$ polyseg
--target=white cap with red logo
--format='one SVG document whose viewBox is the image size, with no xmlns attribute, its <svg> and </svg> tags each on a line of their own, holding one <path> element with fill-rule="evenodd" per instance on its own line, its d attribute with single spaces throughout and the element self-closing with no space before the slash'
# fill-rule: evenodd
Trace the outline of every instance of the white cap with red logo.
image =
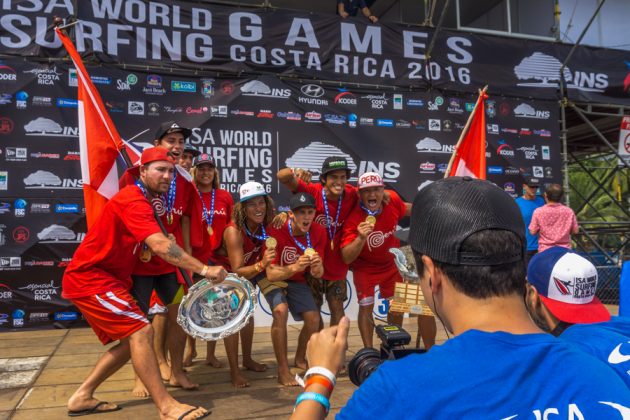
<svg viewBox="0 0 630 420">
<path fill-rule="evenodd" d="M 251 181 L 245 183 L 241 185 L 239 190 L 240 200 L 241 203 L 255 197 L 267 195 L 267 194 L 262 184 L 257 182 Z"/>
<path fill-rule="evenodd" d="M 384 187 L 384 183 L 382 177 L 378 173 L 374 172 L 366 172 L 359 177 L 357 185 L 358 189 L 368 188 L 373 187 Z"/>
</svg>

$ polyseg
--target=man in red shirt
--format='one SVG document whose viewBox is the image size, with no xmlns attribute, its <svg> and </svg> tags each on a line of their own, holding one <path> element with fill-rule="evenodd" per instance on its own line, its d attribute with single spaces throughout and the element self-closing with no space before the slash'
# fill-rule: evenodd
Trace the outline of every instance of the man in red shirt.
<svg viewBox="0 0 630 420">
<path fill-rule="evenodd" d="M 208 277 L 212 277 L 222 281 L 227 274 L 222 267 L 209 267 L 186 253 L 174 242 L 162 233 L 154 217 L 154 210 L 149 200 L 167 192 L 174 173 L 174 162 L 165 148 L 148 148 L 143 152 L 139 170 L 140 178 L 137 182 L 122 189 L 106 204 L 100 217 L 90 229 L 66 270 L 62 282 L 62 296 L 70 300 L 82 313 L 103 344 L 119 340 L 118 344 L 108 349 L 86 379 L 68 401 L 69 415 L 79 415 L 118 410 L 119 406 L 94 399 L 93 394 L 99 385 L 122 367 L 131 358 L 135 371 L 147 388 L 163 418 L 177 418 L 194 419 L 204 417 L 210 413 L 204 408 L 181 404 L 170 396 L 163 385 L 152 344 L 153 331 L 143 312 L 129 292 L 132 284 L 131 274 L 144 244 L 153 252 L 169 263 Z"/>
<path fill-rule="evenodd" d="M 273 345 L 278 365 L 278 382 L 286 386 L 293 386 L 297 385 L 289 369 L 287 355 L 287 333 L 288 311 L 296 321 L 304 320 L 304 325 L 299 336 L 295 359 L 295 365 L 299 368 L 305 369 L 307 365 L 305 358 L 306 344 L 311 335 L 319 329 L 320 315 L 307 282 L 308 277 L 321 278 L 324 273 L 324 265 L 321 257 L 327 244 L 325 229 L 314 222 L 316 212 L 314 196 L 304 193 L 297 193 L 290 200 L 289 220 L 279 229 L 269 228 L 269 235 L 277 240 L 275 260 L 266 268 L 267 278 L 257 282 L 272 310 L 273 319 L 271 331 Z"/>
<path fill-rule="evenodd" d="M 577 234 L 579 230 L 576 216 L 572 209 L 562 204 L 561 203 L 564 193 L 562 187 L 558 184 L 552 184 L 545 189 L 544 197 L 547 204 L 534 210 L 529 228 L 529 232 L 533 235 L 538 235 L 538 252 L 542 252 L 547 249 L 554 246 L 559 246 L 567 248 L 571 248 L 571 234 Z"/>
<path fill-rule="evenodd" d="M 350 172 L 346 158 L 338 156 L 331 156 L 324 161 L 318 183 L 308 183 L 303 180 L 303 170 L 295 170 L 291 168 L 282 169 L 277 175 L 278 180 L 290 189 L 293 193 L 302 192 L 312 195 L 315 199 L 316 216 L 315 221 L 324 227 L 327 233 L 327 243 L 325 249 L 324 258 L 326 262 L 323 278 L 309 281 L 317 306 L 321 309 L 324 294 L 330 310 L 330 325 L 337 325 L 344 314 L 344 302 L 347 298 L 347 289 L 346 278 L 349 266 L 343 262 L 340 251 L 341 233 L 345 221 L 357 202 L 358 196 L 356 188 L 348 184 Z"/>
<path fill-rule="evenodd" d="M 395 265 L 393 254 L 389 253 L 390 248 L 399 247 L 400 243 L 394 234 L 400 220 L 410 214 L 411 205 L 405 202 L 393 191 L 389 191 L 390 200 L 387 204 L 383 203 L 384 184 L 380 175 L 373 172 L 367 172 L 359 177 L 358 184 L 360 200 L 347 219 L 342 232 L 341 251 L 344 263 L 351 264 L 359 306 L 358 323 L 364 346 L 373 347 L 373 314 L 375 286 L 379 286 L 381 298 L 388 299 L 393 297 L 396 282 L 403 281 Z M 402 325 L 402 314 L 389 312 L 388 322 Z"/>
</svg>

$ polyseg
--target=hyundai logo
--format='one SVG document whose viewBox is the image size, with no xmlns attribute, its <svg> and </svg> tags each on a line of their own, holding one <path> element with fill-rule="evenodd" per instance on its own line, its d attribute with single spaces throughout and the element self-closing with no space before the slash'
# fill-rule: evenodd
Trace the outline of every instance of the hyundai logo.
<svg viewBox="0 0 630 420">
<path fill-rule="evenodd" d="M 311 97 L 318 98 L 324 95 L 325 93 L 324 89 L 320 86 L 312 84 L 307 84 L 309 85 L 303 85 L 301 88 L 301 92 L 305 95 Z"/>
</svg>

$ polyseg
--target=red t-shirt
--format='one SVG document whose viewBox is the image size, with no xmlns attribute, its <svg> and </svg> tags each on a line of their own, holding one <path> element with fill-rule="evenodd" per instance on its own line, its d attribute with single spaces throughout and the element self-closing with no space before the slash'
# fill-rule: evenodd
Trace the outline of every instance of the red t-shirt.
<svg viewBox="0 0 630 420">
<path fill-rule="evenodd" d="M 399 247 L 400 243 L 394 234 L 398 223 L 405 215 L 406 207 L 405 203 L 394 191 L 388 190 L 390 197 L 389 204 L 383 204 L 382 211 L 376 218 L 376 223 L 373 231 L 369 236 L 360 254 L 351 266 L 354 272 L 384 273 L 395 267 L 393 254 L 389 252 L 389 248 Z M 357 226 L 365 220 L 368 215 L 358 204 L 348 218 L 343 228 L 341 246 L 342 248 L 353 242 L 358 235 Z"/>
<path fill-rule="evenodd" d="M 203 218 L 203 208 L 198 192 L 194 191 L 195 196 L 193 210 L 191 217 L 191 230 L 200 233 L 202 237 L 201 247 L 193 246 L 193 255 L 201 261 L 205 263 L 211 260 L 216 263 L 220 263 L 219 261 L 221 257 L 214 252 L 221 247 L 224 230 L 231 221 L 231 216 L 234 204 L 231 194 L 225 190 L 221 189 L 215 189 L 215 196 L 214 215 L 212 218 L 212 225 L 213 233 L 209 236 L 207 223 Z M 209 219 L 211 216 L 211 202 L 212 192 L 202 193 L 201 194 Z M 200 226 L 198 229 L 192 227 Z"/>
<path fill-rule="evenodd" d="M 148 236 L 160 232 L 160 228 L 154 218 L 151 206 L 138 187 L 132 185 L 121 190 L 106 204 L 100 216 L 88 232 L 65 271 L 62 282 L 62 296 L 69 299 L 89 296 L 113 290 L 129 290 L 132 284 L 131 275 L 136 263 L 143 242 Z"/>
<path fill-rule="evenodd" d="M 196 193 L 191 182 L 187 181 L 182 175 L 175 171 L 176 182 L 176 193 L 172 211 L 172 223 L 168 224 L 166 200 L 168 196 L 168 192 L 163 195 L 164 200 L 159 197 L 152 199 L 152 204 L 166 229 L 167 233 L 171 233 L 175 236 L 177 244 L 183 247 L 181 220 L 182 215 L 190 216 L 192 207 L 191 205 L 193 196 Z M 150 261 L 145 263 L 139 260 L 133 272 L 134 275 L 150 276 L 171 273 L 176 271 L 175 267 L 157 256 L 153 255 Z"/>
<path fill-rule="evenodd" d="M 261 260 L 265 250 L 264 241 L 259 239 L 250 237 L 243 228 L 240 232 L 242 238 L 243 262 L 243 266 L 249 266 Z M 229 272 L 233 272 L 228 256 L 216 255 L 215 253 L 212 257 L 214 262 L 224 267 Z M 226 227 L 232 227 L 237 228 L 232 220 Z"/>
<path fill-rule="evenodd" d="M 277 240 L 276 255 L 273 264 L 281 266 L 286 266 L 295 263 L 303 253 L 302 249 L 296 244 L 289 232 L 288 221 L 279 229 L 271 227 L 267 230 L 268 235 L 273 237 Z M 327 263 L 325 259 L 325 248 L 327 243 L 327 235 L 325 229 L 317 223 L 313 223 L 309 231 L 311 244 L 320 256 L 325 267 Z M 288 280 L 305 283 L 305 273 L 302 272 L 295 275 Z M 304 246 L 308 248 L 306 235 L 301 236 L 295 236 L 295 239 Z"/>
<path fill-rule="evenodd" d="M 326 263 L 324 267 L 324 278 L 328 280 L 341 280 L 346 278 L 348 267 L 343 261 L 340 250 L 342 228 L 349 215 L 356 205 L 358 201 L 358 195 L 356 187 L 346 184 L 344 190 L 339 217 L 337 221 L 337 228 L 335 233 L 334 223 L 336 219 L 338 206 L 339 202 L 331 200 L 328 194 L 325 204 L 322 193 L 324 186 L 320 183 L 311 183 L 307 184 L 299 178 L 297 192 L 305 192 L 314 196 L 316 203 L 316 216 L 315 221 L 324 227 L 326 233 L 327 243 L 325 249 L 325 256 Z M 334 235 L 333 242 L 335 248 L 331 250 L 325 210 L 325 205 L 328 205 L 329 224 Z"/>
</svg>

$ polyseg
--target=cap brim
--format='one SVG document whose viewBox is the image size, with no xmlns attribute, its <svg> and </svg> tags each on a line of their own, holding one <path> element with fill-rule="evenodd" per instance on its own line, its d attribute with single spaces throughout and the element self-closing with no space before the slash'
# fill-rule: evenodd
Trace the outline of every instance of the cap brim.
<svg viewBox="0 0 630 420">
<path fill-rule="evenodd" d="M 404 242 L 408 243 L 409 241 L 410 228 L 403 228 L 405 229 L 401 229 L 395 232 L 395 236 L 400 240 Z"/>
<path fill-rule="evenodd" d="M 609 321 L 611 316 L 606 308 L 596 296 L 590 303 L 584 304 L 571 304 L 554 300 L 544 296 L 540 295 L 541 299 L 545 305 L 555 317 L 564 322 L 575 324 L 584 324 L 604 322 Z"/>
<path fill-rule="evenodd" d="M 260 193 L 249 196 L 243 199 L 240 199 L 239 202 L 242 203 L 253 198 L 261 196 L 266 196 L 269 194 L 262 192 L 264 193 Z"/>
</svg>

